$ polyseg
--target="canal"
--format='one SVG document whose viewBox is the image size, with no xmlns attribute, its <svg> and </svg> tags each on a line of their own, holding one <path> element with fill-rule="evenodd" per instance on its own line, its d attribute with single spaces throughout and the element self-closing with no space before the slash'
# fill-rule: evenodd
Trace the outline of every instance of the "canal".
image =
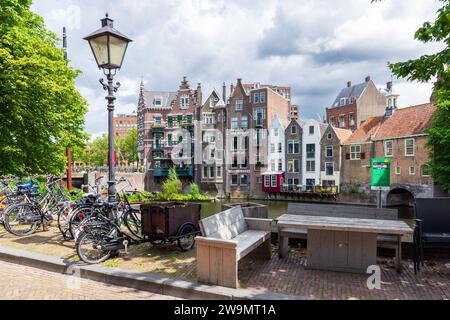
<svg viewBox="0 0 450 320">
<path fill-rule="evenodd" d="M 236 204 L 245 202 L 249 202 L 256 203 L 268 206 L 270 218 L 276 218 L 286 213 L 287 213 L 288 205 L 289 202 L 279 201 L 257 200 L 246 201 L 244 200 L 228 200 L 224 201 L 218 201 L 209 203 L 201 203 L 202 208 L 201 212 L 202 218 L 208 217 L 218 213 L 222 211 L 221 209 L 222 205 L 227 204 Z"/>
</svg>

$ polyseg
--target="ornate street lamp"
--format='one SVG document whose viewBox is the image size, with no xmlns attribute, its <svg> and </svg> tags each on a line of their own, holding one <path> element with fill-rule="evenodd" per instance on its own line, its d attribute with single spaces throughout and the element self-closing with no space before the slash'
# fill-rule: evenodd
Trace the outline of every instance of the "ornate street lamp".
<svg viewBox="0 0 450 320">
<path fill-rule="evenodd" d="M 128 45 L 132 40 L 113 28 L 113 20 L 106 14 L 105 18 L 101 20 L 102 27 L 85 38 L 89 43 L 99 68 L 103 70 L 103 72 L 107 78 L 107 84 L 103 79 L 99 79 L 104 89 L 109 94 L 105 97 L 108 102 L 108 116 L 109 152 L 109 161 L 108 202 L 116 202 L 115 162 L 114 159 L 114 132 L 113 128 L 114 102 L 117 98 L 113 95 L 120 88 L 120 83 L 113 84 L 113 79 L 118 69 L 121 68 Z"/>
</svg>

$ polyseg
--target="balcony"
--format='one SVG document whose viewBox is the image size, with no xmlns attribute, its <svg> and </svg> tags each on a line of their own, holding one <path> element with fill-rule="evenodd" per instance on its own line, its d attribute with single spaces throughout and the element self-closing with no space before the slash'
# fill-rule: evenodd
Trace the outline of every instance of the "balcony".
<svg viewBox="0 0 450 320">
<path fill-rule="evenodd" d="M 193 177 L 193 169 L 192 167 L 188 167 L 186 168 L 176 168 L 177 175 L 180 177 Z M 156 177 L 168 177 L 170 168 L 154 168 L 153 171 L 153 176 Z"/>
<path fill-rule="evenodd" d="M 180 123 L 180 126 L 186 128 L 194 127 L 196 125 L 192 122 L 194 121 L 184 121 Z"/>
<path fill-rule="evenodd" d="M 153 123 L 151 126 L 151 130 L 154 132 L 164 132 L 167 127 L 167 125 L 162 123 Z"/>
</svg>

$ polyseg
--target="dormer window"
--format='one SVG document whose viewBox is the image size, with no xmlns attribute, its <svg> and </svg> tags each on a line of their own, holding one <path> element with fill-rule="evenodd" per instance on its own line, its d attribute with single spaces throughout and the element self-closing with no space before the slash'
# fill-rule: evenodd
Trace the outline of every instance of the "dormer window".
<svg viewBox="0 0 450 320">
<path fill-rule="evenodd" d="M 162 105 L 162 98 L 160 97 L 156 97 L 158 98 L 154 98 L 153 102 L 153 106 L 156 107 L 161 107 Z"/>
</svg>

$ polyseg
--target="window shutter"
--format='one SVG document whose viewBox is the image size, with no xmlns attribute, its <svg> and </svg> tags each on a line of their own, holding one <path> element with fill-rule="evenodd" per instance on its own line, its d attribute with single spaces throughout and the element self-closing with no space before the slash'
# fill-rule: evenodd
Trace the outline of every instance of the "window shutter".
<svg viewBox="0 0 450 320">
<path fill-rule="evenodd" d="M 350 160 L 351 158 L 350 153 L 346 153 L 346 160 Z"/>
<path fill-rule="evenodd" d="M 365 160 L 366 158 L 366 154 L 365 153 L 361 153 L 361 160 Z"/>
</svg>

